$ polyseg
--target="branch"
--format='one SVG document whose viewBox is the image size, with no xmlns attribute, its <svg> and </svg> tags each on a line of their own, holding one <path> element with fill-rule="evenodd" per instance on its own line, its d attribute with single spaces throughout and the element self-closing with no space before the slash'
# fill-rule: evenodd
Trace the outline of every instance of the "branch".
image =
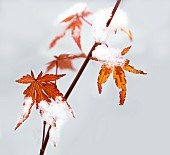
<svg viewBox="0 0 170 155">
<path fill-rule="evenodd" d="M 47 122 L 43 121 L 43 131 L 42 144 L 42 148 L 43 146 L 45 135 L 45 133 L 46 123 Z"/>
<path fill-rule="evenodd" d="M 97 43 L 95 42 L 89 53 L 86 58 L 80 69 L 77 74 L 75 78 L 67 91 L 64 97 L 67 99 L 68 99 L 68 98 L 71 93 L 73 89 L 77 83 L 79 79 L 87 65 L 89 61 L 91 56 L 92 56 L 92 51 L 95 50 L 96 47 L 102 43 Z"/>
<path fill-rule="evenodd" d="M 109 20 L 107 21 L 106 26 L 107 27 L 109 27 L 110 24 L 118 8 L 120 4 L 121 0 L 117 0 L 117 3 L 116 3 L 114 8 L 112 12 L 112 14 Z"/>
<path fill-rule="evenodd" d="M 101 43 L 99 43 L 95 42 L 90 51 L 81 67 L 72 83 L 66 93 L 64 97 L 67 99 L 68 99 L 68 98 L 71 93 L 73 89 L 77 83 L 79 79 L 87 65 L 89 61 L 91 56 L 92 56 L 92 52 L 94 51 L 97 46 L 101 45 Z M 107 27 L 109 26 L 118 8 L 120 4 L 121 0 L 117 0 L 117 1 L 114 8 L 112 12 L 112 14 L 109 20 L 107 21 L 106 26 Z M 40 155 L 44 155 L 44 152 L 46 148 L 49 138 L 49 134 L 51 127 L 52 126 L 50 126 L 47 132 L 44 142 L 44 144 L 40 151 Z"/>
<path fill-rule="evenodd" d="M 49 126 L 46 136 L 44 142 L 40 151 L 40 155 L 44 155 L 45 150 L 49 139 L 49 134 L 51 127 L 52 126 Z"/>
</svg>

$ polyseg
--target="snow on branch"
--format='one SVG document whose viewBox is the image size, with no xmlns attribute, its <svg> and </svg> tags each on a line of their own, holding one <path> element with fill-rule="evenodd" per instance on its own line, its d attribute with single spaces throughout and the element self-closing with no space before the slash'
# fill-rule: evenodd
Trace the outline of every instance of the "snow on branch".
<svg viewBox="0 0 170 155">
<path fill-rule="evenodd" d="M 108 7 L 110 8 L 102 9 L 96 12 L 93 16 L 93 21 L 92 25 L 93 29 L 93 34 L 96 42 L 105 43 L 107 38 L 108 38 L 109 34 L 111 34 L 117 31 L 117 29 L 119 29 L 126 28 L 128 23 L 128 19 L 126 13 L 121 9 L 117 9 L 117 12 L 116 12 L 114 17 L 109 26 L 110 27 L 106 27 L 106 24 L 108 20 L 108 16 L 109 17 L 111 16 L 112 8 L 114 7 Z"/>
<path fill-rule="evenodd" d="M 69 117 L 71 117 L 68 107 L 65 101 L 64 102 L 60 100 L 57 100 L 50 103 L 45 102 L 47 101 L 41 101 L 39 105 L 40 112 L 43 119 L 45 121 L 50 125 L 52 126 L 50 133 L 50 137 L 51 141 L 54 145 L 55 147 L 58 143 L 59 135 L 60 134 L 60 130 L 62 127 L 67 121 Z"/>
</svg>

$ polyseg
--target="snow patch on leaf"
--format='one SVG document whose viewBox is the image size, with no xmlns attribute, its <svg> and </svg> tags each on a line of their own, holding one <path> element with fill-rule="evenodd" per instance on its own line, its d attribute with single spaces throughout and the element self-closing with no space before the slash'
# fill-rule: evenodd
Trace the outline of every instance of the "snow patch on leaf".
<svg viewBox="0 0 170 155">
<path fill-rule="evenodd" d="M 73 31 L 73 37 L 78 38 L 80 35 L 80 28 L 79 27 L 75 27 L 75 29 Z"/>
<path fill-rule="evenodd" d="M 108 17 L 110 17 L 112 12 L 113 7 L 109 7 L 111 8 L 102 9 L 96 12 L 93 16 L 93 21 L 92 25 L 93 29 L 93 34 L 96 42 L 105 43 L 106 39 L 108 38 L 109 34 L 114 33 L 117 29 L 127 27 L 128 21 L 127 15 L 126 14 L 123 10 L 119 9 L 117 9 L 117 10 L 109 26 L 110 27 L 106 27 L 106 24 L 108 20 Z"/>
<path fill-rule="evenodd" d="M 15 128 L 15 130 L 28 118 L 31 111 L 31 109 L 34 103 L 33 102 L 32 97 L 25 97 L 24 100 L 22 112 L 22 115 L 19 122 L 18 123 Z"/>
<path fill-rule="evenodd" d="M 58 16 L 58 21 L 61 22 L 62 21 L 68 17 L 72 15 L 77 15 L 75 14 L 81 15 L 83 11 L 84 11 L 88 8 L 87 7 L 86 3 L 78 3 L 76 4 L 72 7 L 64 12 L 65 13 L 60 14 L 59 18 Z"/>
<path fill-rule="evenodd" d="M 33 102 L 32 97 L 25 97 L 25 98 L 23 106 L 23 116 L 27 115 L 29 113 L 30 107 L 31 107 Z"/>
<path fill-rule="evenodd" d="M 126 61 L 121 54 L 121 50 L 113 48 L 109 48 L 101 45 L 102 46 L 99 46 L 93 51 L 92 56 L 93 58 L 103 62 L 108 66 L 112 67 L 117 66 L 122 66 L 124 65 Z"/>
</svg>

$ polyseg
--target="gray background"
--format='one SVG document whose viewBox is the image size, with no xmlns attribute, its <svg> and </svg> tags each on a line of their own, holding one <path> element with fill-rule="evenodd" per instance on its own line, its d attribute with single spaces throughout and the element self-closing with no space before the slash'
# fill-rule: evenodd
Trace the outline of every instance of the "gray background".
<svg viewBox="0 0 170 155">
<path fill-rule="evenodd" d="M 123 107 L 118 106 L 119 97 L 118 91 L 111 77 L 104 86 L 102 95 L 98 95 L 96 83 L 98 72 L 100 68 L 100 64 L 90 62 L 83 75 L 71 95 L 68 101 L 72 106 L 77 116 L 76 120 L 70 119 L 67 124 L 63 127 L 58 148 L 48 145 L 46 152 L 47 155 L 81 155 L 126 155 L 170 155 L 170 104 L 169 99 L 170 75 L 169 71 L 170 65 L 169 57 L 170 41 L 170 0 L 129 0 L 123 1 L 121 7 L 127 12 L 130 22 L 129 26 L 132 30 L 134 35 L 134 42 L 130 43 L 125 35 L 120 33 L 109 42 L 109 45 L 122 48 L 131 44 L 133 48 L 127 55 L 133 65 L 137 68 L 142 69 L 149 74 L 146 76 L 140 76 L 127 73 L 128 88 L 126 101 Z M 14 128 L 19 118 L 23 100 L 22 91 L 27 87 L 15 83 L 15 80 L 27 73 L 32 69 L 36 75 L 42 70 L 45 71 L 45 63 L 52 60 L 52 56 L 62 51 L 78 53 L 78 49 L 69 37 L 64 38 L 53 50 L 48 51 L 48 45 L 55 33 L 55 22 L 57 15 L 80 0 L 67 0 L 63 1 L 51 0 L 0 0 L 0 94 L 0 155 L 34 155 L 38 154 L 41 142 L 42 123 L 38 111 L 33 110 L 31 116 L 15 133 Z M 88 52 L 94 41 L 90 31 L 87 25 L 83 26 L 82 41 L 84 52 Z M 87 3 L 92 11 L 105 7 L 112 6 L 115 1 L 107 0 L 103 1 L 97 0 L 88 0 Z M 76 72 L 62 71 L 67 73 L 68 76 L 59 81 L 59 86 L 64 94 L 74 77 Z M 78 69 L 83 60 L 77 60 L 74 64 Z"/>
</svg>

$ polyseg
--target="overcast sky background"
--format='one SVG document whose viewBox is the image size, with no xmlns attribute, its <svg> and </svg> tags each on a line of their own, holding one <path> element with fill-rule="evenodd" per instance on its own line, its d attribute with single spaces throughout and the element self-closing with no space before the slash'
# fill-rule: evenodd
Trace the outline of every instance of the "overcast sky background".
<svg viewBox="0 0 170 155">
<path fill-rule="evenodd" d="M 127 82 L 127 96 L 125 104 L 122 108 L 118 105 L 119 99 L 118 91 L 111 77 L 103 87 L 103 91 L 102 96 L 98 94 L 96 81 L 101 64 L 90 62 L 71 95 L 68 101 L 75 111 L 77 118 L 69 120 L 67 124 L 63 127 L 58 148 L 55 148 L 49 143 L 45 155 L 52 155 L 129 155 L 169 155 L 170 151 L 169 147 L 170 141 L 170 104 L 169 100 L 170 74 L 169 70 L 170 66 L 169 56 L 170 58 L 170 15 L 170 0 L 123 0 L 121 6 L 127 13 L 129 18 L 129 27 L 132 31 L 134 36 L 134 42 L 130 43 L 126 35 L 119 33 L 108 44 L 117 48 L 123 48 L 132 44 L 132 48 L 127 57 L 135 67 L 143 70 L 147 72 L 148 76 L 135 75 L 126 72 Z M 33 110 L 31 116 L 15 133 L 14 128 L 19 119 L 23 101 L 23 97 L 22 93 L 26 86 L 15 83 L 15 80 L 28 73 L 32 70 L 37 74 L 42 70 L 45 71 L 45 64 L 53 59 L 53 56 L 62 51 L 77 53 L 79 52 L 71 38 L 66 37 L 52 50 L 48 50 L 49 43 L 53 38 L 55 34 L 55 25 L 57 16 L 66 9 L 81 1 L 77 0 L 67 0 L 63 1 L 51 0 L 0 0 L 0 94 L 0 154 L 5 155 L 38 155 L 41 143 L 42 129 L 42 123 L 38 111 Z M 88 52 L 93 44 L 94 40 L 88 25 L 84 25 L 82 35 L 82 44 L 84 52 Z M 89 0 L 85 1 L 93 12 L 104 7 L 113 6 L 116 1 L 108 0 Z M 64 94 L 76 73 L 77 72 L 63 71 L 60 73 L 67 73 L 67 76 L 59 81 L 59 87 Z M 77 60 L 74 64 L 78 69 L 83 60 Z"/>
</svg>

